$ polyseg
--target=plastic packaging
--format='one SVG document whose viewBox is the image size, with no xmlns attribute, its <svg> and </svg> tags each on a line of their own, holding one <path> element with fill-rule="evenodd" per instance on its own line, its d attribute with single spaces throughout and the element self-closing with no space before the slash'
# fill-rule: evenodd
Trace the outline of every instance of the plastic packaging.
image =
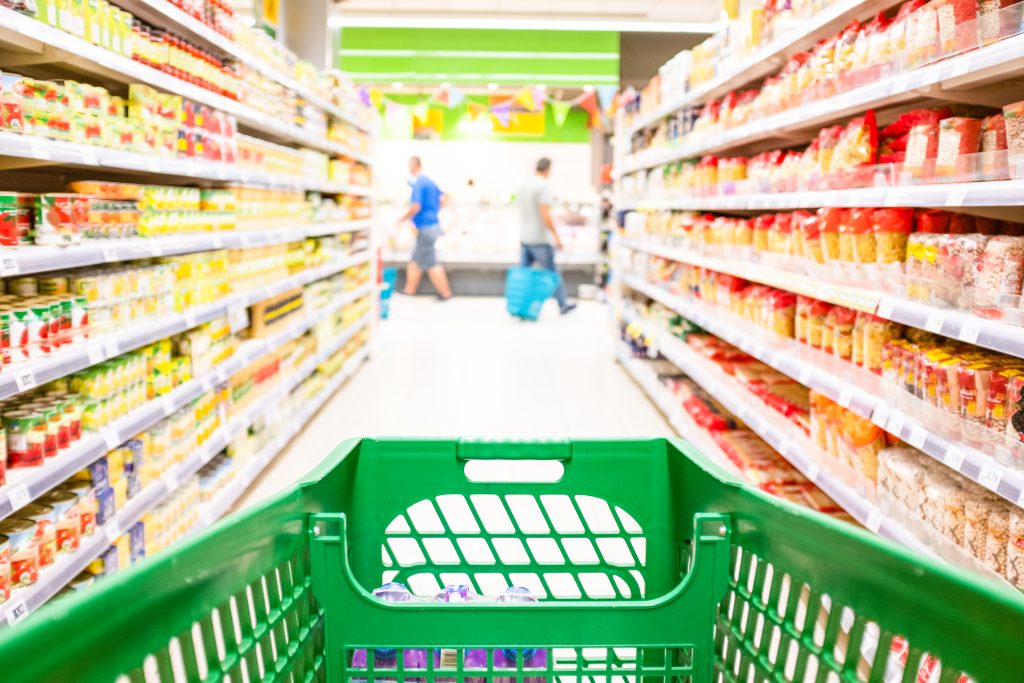
<svg viewBox="0 0 1024 683">
<path fill-rule="evenodd" d="M 1011 178 L 1018 179 L 1024 178 L 1024 101 L 1004 105 L 1003 111 L 1005 122 L 1006 137 Z"/>
<path fill-rule="evenodd" d="M 383 585 L 372 592 L 373 597 L 386 602 L 407 602 L 415 599 L 403 583 L 392 582 Z M 397 667 L 397 654 L 395 649 L 387 648 L 381 648 L 373 650 L 373 665 L 375 669 L 393 669 Z M 426 650 L 422 649 L 407 648 L 403 650 L 403 665 L 405 670 L 416 669 L 426 669 Z M 368 655 L 366 649 L 355 649 L 352 655 L 352 669 L 365 669 L 368 665 Z M 375 680 L 397 680 L 395 679 L 382 679 L 378 678 Z M 365 681 L 367 679 L 353 679 Z"/>
<path fill-rule="evenodd" d="M 913 209 L 884 207 L 874 209 L 871 214 L 871 228 L 873 232 L 876 248 L 876 261 L 880 264 L 887 264 L 904 263 L 906 259 L 908 241 L 913 228 Z"/>
<path fill-rule="evenodd" d="M 988 309 L 1004 306 L 1016 306 L 1016 297 L 1020 296 L 1024 272 L 1024 237 L 1002 236 L 994 236 L 989 239 L 979 261 L 974 291 L 974 307 Z"/>
<path fill-rule="evenodd" d="M 840 227 L 846 220 L 847 209 L 834 207 L 826 207 L 818 210 L 821 247 L 825 263 L 831 263 L 840 259 Z"/>
<path fill-rule="evenodd" d="M 941 120 L 939 126 L 935 171 L 936 176 L 952 180 L 957 179 L 970 180 L 972 157 L 966 156 L 978 154 L 980 148 L 981 120 L 972 118 L 952 117 Z"/>
</svg>

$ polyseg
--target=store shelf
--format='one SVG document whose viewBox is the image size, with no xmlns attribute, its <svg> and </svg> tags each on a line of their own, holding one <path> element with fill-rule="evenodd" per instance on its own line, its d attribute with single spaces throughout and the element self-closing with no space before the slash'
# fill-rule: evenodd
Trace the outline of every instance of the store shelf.
<svg viewBox="0 0 1024 683">
<path fill-rule="evenodd" d="M 0 277 L 4 277 L 155 257 L 169 256 L 220 249 L 244 249 L 298 241 L 311 237 L 325 236 L 371 229 L 372 219 L 347 221 L 338 221 L 288 228 L 257 230 L 240 230 L 212 233 L 179 234 L 159 237 L 101 240 L 86 240 L 79 244 L 57 247 L 29 246 L 0 250 Z"/>
<path fill-rule="evenodd" d="M 904 411 L 886 391 L 878 377 L 851 364 L 808 347 L 793 339 L 781 337 L 761 328 L 754 328 L 730 313 L 671 293 L 634 275 L 625 275 L 622 280 L 625 285 L 678 312 L 708 331 L 799 382 L 864 417 L 967 478 L 978 483 L 1015 504 L 1024 507 L 1024 472 L 1004 466 L 982 451 L 949 438 Z"/>
<path fill-rule="evenodd" d="M 976 316 L 965 312 L 943 308 L 863 288 L 829 283 L 806 275 L 794 273 L 738 258 L 728 259 L 709 256 L 686 249 L 667 247 L 635 239 L 623 238 L 617 242 L 620 246 L 698 267 L 706 268 L 842 306 L 870 313 L 889 320 L 1018 357 L 1024 359 L 1024 328 Z"/>
<path fill-rule="evenodd" d="M 247 429 L 256 415 L 272 409 L 280 395 L 276 391 L 263 397 L 245 413 L 249 421 L 244 418 L 231 421 L 221 427 L 185 461 L 174 467 L 127 502 L 126 506 L 94 534 L 84 539 L 79 549 L 73 553 L 60 555 L 54 565 L 44 570 L 35 584 L 15 591 L 4 607 L 0 626 L 16 624 L 51 598 L 105 551 L 112 542 L 177 489 L 181 482 L 193 476 L 231 442 L 242 430 Z M 321 405 L 358 367 L 359 362 L 345 367 L 311 404 Z M 369 321 L 365 317 L 330 347 L 336 351 Z M 288 380 L 293 389 L 316 368 L 314 364 L 304 376 L 297 372 Z M 298 428 L 316 411 L 304 412 L 302 420 L 295 422 Z M 290 433 L 278 446 L 278 451 L 286 445 L 294 433 Z M 360 362 L 365 358 L 365 353 L 352 357 Z M 264 453 L 263 457 L 273 458 Z"/>
<path fill-rule="evenodd" d="M 237 473 L 232 481 L 200 511 L 200 528 L 208 527 L 233 508 L 236 503 L 266 468 L 288 444 L 302 426 L 308 422 L 347 379 L 352 376 L 369 355 L 367 349 L 363 348 L 344 365 L 341 371 L 331 378 L 326 387 L 313 399 L 309 402 L 287 431 L 277 437 Z M 284 394 L 278 394 L 279 399 Z M 265 411 L 267 406 L 261 406 Z"/>
<path fill-rule="evenodd" d="M 626 136 L 630 137 L 635 133 L 658 122 L 683 107 L 692 106 L 720 96 L 770 74 L 781 68 L 790 56 L 811 47 L 819 40 L 839 32 L 853 18 L 864 18 L 898 4 L 898 0 L 838 0 L 792 30 L 785 33 L 736 63 L 711 80 L 692 89 L 677 100 L 665 104 L 651 113 L 639 117 L 625 129 Z"/>
<path fill-rule="evenodd" d="M 896 541 L 908 548 L 920 552 L 930 554 L 926 546 L 899 524 L 889 519 L 869 500 L 851 488 L 814 458 L 816 448 L 805 434 L 767 406 L 754 400 L 725 373 L 664 330 L 656 332 L 656 346 L 664 356 L 703 388 L 773 448 L 782 455 L 808 479 L 820 488 L 861 524 L 873 532 Z"/>
<path fill-rule="evenodd" d="M 847 119 L 870 108 L 890 107 L 923 98 L 950 97 L 950 91 L 967 91 L 999 79 L 1012 79 L 1024 76 L 1024 35 L 1017 35 L 987 46 L 923 67 L 881 78 L 862 86 L 773 115 L 761 116 L 747 124 L 736 128 L 705 133 L 692 142 L 641 152 L 621 170 L 623 174 L 676 161 L 735 149 L 770 138 L 786 137 L 786 146 L 796 142 L 789 136 L 798 131 L 813 131 Z M 965 100 L 971 100 L 970 94 L 962 93 Z"/>
<path fill-rule="evenodd" d="M 277 117 L 185 81 L 91 43 L 76 36 L 10 9 L 0 8 L 0 46 L 8 48 L 14 53 L 28 53 L 47 62 L 123 84 L 144 83 L 164 91 L 180 95 L 190 100 L 235 116 L 240 124 L 273 137 L 277 141 L 296 143 L 333 154 L 346 156 L 368 163 L 369 157 L 361 152 L 327 139 L 325 132 L 307 131 L 298 126 L 286 123 Z"/>
<path fill-rule="evenodd" d="M 328 101 L 305 85 L 250 53 L 233 40 L 221 34 L 164 0 L 119 0 L 118 5 L 146 22 L 174 33 L 207 50 L 241 62 L 299 94 L 309 103 L 362 130 L 371 132 L 367 125 Z"/>
<path fill-rule="evenodd" d="M 129 327 L 39 358 L 16 364 L 0 375 L 0 400 L 9 397 L 70 374 L 156 341 L 187 330 L 219 317 L 228 315 L 233 309 L 247 307 L 255 303 L 337 273 L 370 260 L 370 251 L 363 251 L 316 268 L 306 270 L 276 283 L 245 292 L 229 295 L 217 302 L 192 308 L 185 312 L 152 319 L 136 321 Z"/>
<path fill-rule="evenodd" d="M 7 485 L 0 487 L 0 519 L 4 518 L 45 493 L 107 452 L 185 406 L 210 389 L 245 367 L 255 359 L 310 330 L 325 312 L 336 310 L 373 292 L 372 285 L 367 284 L 333 301 L 327 309 L 315 311 L 287 330 L 266 339 L 251 340 L 242 346 L 236 354 L 216 367 L 211 375 L 184 383 L 165 396 L 142 405 L 98 432 L 85 435 L 81 440 L 40 467 L 7 470 Z"/>
<path fill-rule="evenodd" d="M 326 181 L 246 169 L 235 165 L 195 159 L 166 157 L 5 132 L 0 132 L 0 156 L 30 160 L 41 166 L 56 165 L 120 170 L 136 173 L 163 175 L 219 182 L 236 182 L 284 189 L 321 191 L 325 193 L 370 196 L 372 187 Z"/>
<path fill-rule="evenodd" d="M 1024 206 L 1024 180 L 997 181 L 898 186 L 885 186 L 829 190 L 690 197 L 638 199 L 622 198 L 616 203 L 617 210 L 750 210 L 812 208 L 826 206 L 857 207 L 938 207 L 942 208 Z"/>
</svg>

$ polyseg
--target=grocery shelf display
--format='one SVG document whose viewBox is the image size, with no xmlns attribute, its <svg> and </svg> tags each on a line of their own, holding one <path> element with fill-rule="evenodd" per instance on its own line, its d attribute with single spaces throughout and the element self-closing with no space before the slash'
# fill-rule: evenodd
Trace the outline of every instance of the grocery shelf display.
<svg viewBox="0 0 1024 683">
<path fill-rule="evenodd" d="M 10 555 L 10 576 L 0 569 L 0 625 L 15 625 L 50 599 L 83 589 L 221 518 L 367 357 L 377 309 L 373 173 L 376 116 L 342 73 L 319 71 L 217 2 L 195 16 L 171 2 L 127 0 L 116 4 L 0 3 L 0 393 L 4 454 L 0 461 L 0 540 Z"/>
<path fill-rule="evenodd" d="M 621 225 L 613 247 L 613 277 L 619 317 L 645 330 L 652 349 L 715 398 L 866 528 L 920 551 L 1021 587 L 1014 544 L 1024 512 L 1024 451 L 1018 429 L 1024 258 L 1024 228 L 1020 73 L 1024 48 L 1021 3 L 831 3 L 793 27 L 782 41 L 770 36 L 740 49 L 719 36 L 670 60 L 652 82 L 625 105 L 615 124 L 616 203 Z M 722 364 L 665 326 L 668 311 L 735 350 L 742 365 Z M 641 373 L 639 382 L 650 395 L 660 388 Z M 758 384 L 736 367 L 757 367 Z M 865 441 L 844 452 L 843 441 L 860 437 Z"/>
</svg>

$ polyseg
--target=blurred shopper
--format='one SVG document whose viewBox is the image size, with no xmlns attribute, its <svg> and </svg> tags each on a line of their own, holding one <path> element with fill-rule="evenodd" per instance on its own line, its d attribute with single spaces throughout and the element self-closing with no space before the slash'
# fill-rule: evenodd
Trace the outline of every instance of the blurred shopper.
<svg viewBox="0 0 1024 683">
<path fill-rule="evenodd" d="M 439 299 L 444 301 L 450 299 L 452 294 L 444 267 L 437 260 L 435 244 L 440 234 L 438 219 L 438 213 L 442 205 L 442 193 L 434 182 L 421 173 L 422 164 L 418 156 L 412 156 L 409 161 L 411 191 L 410 208 L 398 221 L 399 226 L 411 219 L 416 229 L 416 240 L 412 256 L 407 268 L 404 294 L 416 295 L 424 271 L 437 291 Z"/>
<path fill-rule="evenodd" d="M 562 245 L 551 216 L 551 196 L 549 184 L 551 161 L 547 158 L 541 158 L 536 165 L 536 173 L 524 183 L 519 193 L 521 228 L 521 266 L 528 267 L 535 265 L 558 274 L 555 264 L 555 249 L 561 250 Z M 563 315 L 576 308 L 576 304 L 567 302 L 564 284 L 559 274 L 559 285 L 554 295 Z"/>
</svg>

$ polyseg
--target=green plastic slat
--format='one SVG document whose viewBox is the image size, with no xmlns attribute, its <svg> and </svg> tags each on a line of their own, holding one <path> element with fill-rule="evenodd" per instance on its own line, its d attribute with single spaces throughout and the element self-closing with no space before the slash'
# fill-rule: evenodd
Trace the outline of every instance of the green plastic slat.
<svg viewBox="0 0 1024 683">
<path fill-rule="evenodd" d="M 110 682 L 122 675 L 139 682 L 148 656 L 160 680 L 172 680 L 168 644 L 177 636 L 187 681 L 229 680 L 442 683 L 536 683 L 558 679 L 584 681 L 776 681 L 815 670 L 815 680 L 882 681 L 894 633 L 909 642 L 905 681 L 914 681 L 923 651 L 941 661 L 943 681 L 958 681 L 961 670 L 979 683 L 1007 680 L 1007 672 L 1024 671 L 1024 600 L 1020 595 L 906 551 L 865 532 L 752 490 L 716 468 L 679 440 L 518 442 L 366 439 L 346 441 L 305 481 L 262 505 L 229 518 L 205 532 L 92 588 L 48 606 L 0 636 L 0 660 L 20 663 L 3 674 L 4 683 Z M 483 574 L 532 575 L 550 594 L 538 604 L 380 604 L 370 594 L 387 572 L 407 583 L 458 572 L 480 587 Z M 565 472 L 556 482 L 471 482 L 465 476 L 467 460 L 560 460 Z M 374 667 L 352 670 L 352 653 L 361 647 L 426 649 L 425 669 Z M 542 647 L 547 661 L 538 672 L 527 669 L 521 656 L 510 670 L 495 665 L 496 651 Z M 442 496 L 461 497 L 479 531 L 456 533 L 443 511 Z M 515 501 L 532 501 L 548 530 L 533 529 L 517 518 Z M 387 545 L 395 537 L 419 544 L 424 560 L 412 565 Z M 430 558 L 430 544 L 441 538 L 453 542 L 455 566 Z M 546 566 L 529 541 L 557 544 L 564 563 Z M 608 578 L 613 598 L 587 595 L 583 585 L 591 574 Z M 491 552 L 494 562 L 483 566 L 457 542 L 472 537 Z M 880 625 L 882 635 L 872 662 L 862 655 L 868 623 Z M 433 648 L 457 650 L 455 670 L 441 670 L 433 665 Z M 469 648 L 487 651 L 486 671 L 470 671 L 464 657 Z M 441 528 L 417 528 L 417 504 L 434 511 Z M 578 599 L 557 599 L 555 573 L 582 593 Z M 505 519 L 502 526 L 473 503 L 487 495 Z M 544 502 L 557 501 L 576 522 L 563 527 Z M 521 544 L 521 559 L 503 560 L 498 549 L 511 541 Z M 591 510 L 606 504 L 615 528 L 603 528 Z M 601 545 L 626 546 L 621 558 L 606 558 Z M 854 613 L 849 635 L 840 626 L 844 605 Z M 809 609 L 801 629 L 795 628 L 801 602 Z M 409 531 L 384 532 L 396 520 L 404 520 Z M 828 596 L 831 608 L 820 622 L 821 596 Z M 191 643 L 194 624 L 201 634 L 201 652 Z M 597 562 L 569 550 L 589 547 Z M 617 578 L 629 589 L 631 599 L 623 599 Z"/>
</svg>

